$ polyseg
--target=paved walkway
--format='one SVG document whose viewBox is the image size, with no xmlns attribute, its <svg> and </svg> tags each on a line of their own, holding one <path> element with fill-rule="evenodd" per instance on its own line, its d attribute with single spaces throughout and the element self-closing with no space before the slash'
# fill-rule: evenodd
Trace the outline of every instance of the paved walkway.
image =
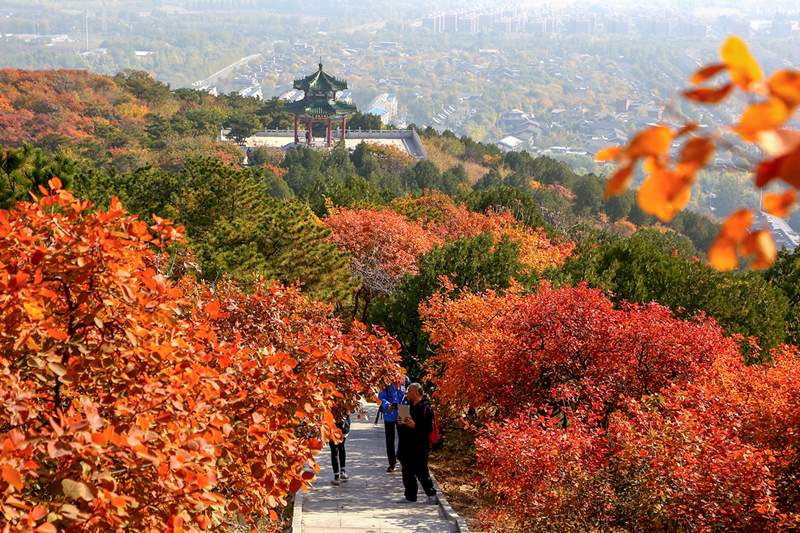
<svg viewBox="0 0 800 533">
<path fill-rule="evenodd" d="M 440 513 L 440 506 L 424 504 L 426 498 L 420 487 L 419 501 L 415 503 L 403 503 L 403 488 L 400 468 L 390 475 L 385 472 L 387 465 L 383 424 L 373 425 L 377 408 L 370 404 L 367 408 L 368 420 L 353 418 L 350 435 L 346 443 L 348 481 L 337 487 L 331 484 L 332 475 L 329 448 L 325 448 L 320 456 L 321 471 L 311 490 L 303 496 L 301 527 L 301 533 L 450 533 L 454 528 Z"/>
</svg>

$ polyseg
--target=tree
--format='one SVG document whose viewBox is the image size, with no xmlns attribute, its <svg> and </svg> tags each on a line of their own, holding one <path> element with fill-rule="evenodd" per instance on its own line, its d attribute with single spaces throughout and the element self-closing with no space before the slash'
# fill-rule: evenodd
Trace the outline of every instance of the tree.
<svg viewBox="0 0 800 533">
<path fill-rule="evenodd" d="M 421 309 L 426 331 L 439 350 L 427 362 L 439 402 L 464 415 L 479 429 L 476 445 L 477 463 L 486 486 L 493 496 L 493 507 L 484 511 L 486 526 L 493 531 L 580 531 L 590 529 L 673 530 L 713 528 L 774 530 L 794 527 L 798 518 L 797 480 L 792 471 L 798 466 L 797 437 L 790 428 L 800 414 L 792 400 L 800 389 L 797 367 L 800 362 L 796 348 L 785 347 L 773 352 L 771 364 L 744 365 L 735 339 L 727 338 L 713 320 L 702 317 L 686 321 L 676 317 L 666 308 L 656 304 L 615 306 L 597 290 L 583 286 L 555 289 L 544 283 L 533 295 L 516 290 L 478 294 L 463 293 L 456 299 L 438 293 Z"/>
<path fill-rule="evenodd" d="M 364 130 L 378 130 L 383 129 L 383 124 L 379 116 L 366 113 L 357 112 L 348 118 L 347 125 L 349 129 L 355 130 L 359 129 Z"/>
<path fill-rule="evenodd" d="M 276 508 L 286 503 L 286 495 L 307 486 L 318 468 L 313 460 L 324 440 L 341 438 L 333 415 L 352 407 L 370 386 L 398 372 L 395 343 L 384 335 L 374 335 L 357 323 L 348 331 L 331 316 L 330 308 L 307 300 L 296 288 L 257 284 L 249 295 L 221 282 L 215 294 L 186 278 L 174 285 L 159 271 L 166 258 L 161 252 L 181 234 L 163 218 L 151 226 L 126 213 L 115 199 L 107 210 L 89 212 L 90 204 L 74 199 L 55 178 L 49 183 L 52 193 L 33 203 L 19 203 L 14 211 L 0 211 L 0 262 L 10 275 L 0 277 L 0 471 L 0 513 L 11 530 L 101 529 L 164 530 L 218 528 L 230 511 L 241 511 L 249 521 L 265 515 L 276 521 Z"/>
<path fill-rule="evenodd" d="M 757 145 L 766 157 L 753 165 L 758 189 L 781 180 L 788 188 L 782 192 L 767 192 L 764 197 L 764 210 L 776 216 L 785 217 L 796 202 L 796 190 L 800 185 L 800 133 L 789 127 L 790 120 L 800 105 L 800 72 L 792 69 L 777 70 L 768 80 L 743 41 L 737 37 L 729 37 L 723 44 L 720 51 L 721 61 L 698 70 L 691 79 L 693 87 L 682 94 L 687 100 L 702 104 L 716 104 L 724 100 L 738 88 L 749 100 L 738 123 L 730 127 L 743 142 Z M 597 161 L 616 161 L 620 166 L 607 182 L 606 195 L 613 196 L 624 192 L 632 180 L 637 164 L 642 160 L 647 175 L 638 192 L 637 199 L 642 210 L 656 216 L 663 221 L 669 221 L 688 204 L 697 173 L 711 161 L 716 148 L 722 141 L 720 131 L 707 135 L 697 133 L 698 124 L 688 121 L 677 130 L 661 123 L 636 134 L 625 147 L 609 147 L 597 153 Z M 777 252 L 773 238 L 767 229 L 753 230 L 754 216 L 750 209 L 741 209 L 732 213 L 726 220 L 708 255 L 710 263 L 719 270 L 733 270 L 739 266 L 740 258 L 748 258 L 753 268 L 766 268 L 776 259 Z M 731 80 L 717 87 L 707 87 L 702 84 L 726 72 Z M 674 166 L 670 154 L 672 143 L 686 139 Z"/>
<path fill-rule="evenodd" d="M 227 118 L 224 124 L 229 130 L 228 137 L 232 139 L 240 145 L 244 145 L 245 140 L 252 135 L 261 127 L 261 123 L 258 117 L 246 111 L 240 111 L 233 114 Z"/>
<path fill-rule="evenodd" d="M 236 170 L 216 160 L 202 159 L 191 161 L 185 166 L 180 177 L 182 188 L 175 196 L 172 205 L 176 220 L 187 228 L 187 236 L 196 252 L 202 279 L 213 281 L 226 274 L 243 283 L 251 283 L 257 274 L 289 283 L 301 281 L 309 294 L 328 301 L 343 302 L 349 299 L 353 286 L 346 255 L 328 241 L 329 231 L 304 204 L 293 200 L 283 200 L 271 197 L 267 183 L 249 169 Z"/>
<path fill-rule="evenodd" d="M 786 328 L 786 342 L 798 346 L 800 343 L 800 247 L 790 253 L 784 250 L 780 252 L 776 261 L 765 273 L 765 277 L 771 285 L 781 290 L 789 301 L 785 316 Z"/>
<path fill-rule="evenodd" d="M 39 186 L 45 187 L 50 178 L 63 176 L 63 185 L 70 186 L 77 171 L 76 162 L 69 158 L 61 155 L 53 157 L 45 155 L 42 150 L 26 143 L 20 149 L 4 149 L 0 146 L 0 209 L 7 209 L 12 207 L 17 201 L 29 199 L 31 193 L 40 195 Z"/>
<path fill-rule="evenodd" d="M 371 300 L 377 296 L 385 296 L 393 293 L 400 278 L 405 275 L 418 273 L 418 261 L 420 256 L 428 252 L 436 245 L 442 242 L 439 238 L 426 231 L 419 223 L 408 220 L 399 214 L 387 209 L 377 211 L 364 209 L 355 210 L 345 209 L 332 209 L 323 222 L 331 229 L 331 241 L 350 254 L 350 269 L 354 276 L 360 280 L 361 285 L 355 296 L 353 316 L 357 316 L 359 305 L 363 301 L 362 317 L 366 316 Z"/>
<path fill-rule="evenodd" d="M 113 77 L 115 81 L 126 88 L 138 98 L 152 104 L 156 104 L 161 103 L 171 97 L 169 86 L 157 80 L 147 72 L 135 70 L 127 69 Z"/>
<path fill-rule="evenodd" d="M 501 185 L 473 192 L 466 197 L 465 204 L 470 210 L 481 213 L 485 213 L 489 210 L 496 212 L 500 212 L 504 210 L 509 210 L 517 220 L 529 227 L 534 228 L 547 227 L 538 206 L 531 195 L 520 190 L 506 185 Z"/>
<path fill-rule="evenodd" d="M 422 256 L 419 261 L 419 275 L 405 277 L 390 297 L 374 303 L 369 316 L 370 322 L 378 324 L 397 338 L 403 349 L 403 365 L 413 377 L 423 376 L 423 365 L 432 350 L 427 335 L 423 332 L 419 309 L 422 303 L 441 289 L 444 279 L 459 291 L 478 291 L 507 288 L 516 278 L 526 283 L 532 277 L 523 273 L 523 268 L 518 259 L 519 245 L 506 238 L 495 242 L 487 232 L 474 237 L 457 239 Z"/>
<path fill-rule="evenodd" d="M 585 281 L 608 292 L 615 300 L 645 303 L 656 301 L 687 317 L 700 313 L 705 313 L 715 318 L 728 332 L 759 338 L 762 346 L 768 350 L 786 340 L 786 315 L 788 304 L 785 296 L 780 290 L 770 286 L 760 275 L 753 273 L 719 273 L 693 258 L 692 247 L 685 239 L 671 232 L 661 233 L 654 230 L 640 231 L 629 238 L 593 247 L 569 260 L 563 270 L 567 282 L 575 284 Z M 755 358 L 768 354 L 764 352 L 751 354 Z"/>
</svg>

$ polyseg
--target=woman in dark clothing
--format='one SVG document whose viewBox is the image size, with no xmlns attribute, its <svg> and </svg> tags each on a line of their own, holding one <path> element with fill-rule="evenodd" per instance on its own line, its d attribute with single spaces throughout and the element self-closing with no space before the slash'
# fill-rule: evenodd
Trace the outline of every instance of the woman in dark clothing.
<svg viewBox="0 0 800 533">
<path fill-rule="evenodd" d="M 407 389 L 406 397 L 410 405 L 410 416 L 398 421 L 398 431 L 400 438 L 400 447 L 398 455 L 402 465 L 402 474 L 406 502 L 417 502 L 418 490 L 418 481 L 427 496 L 427 503 L 437 504 L 438 500 L 428 468 L 428 456 L 430 449 L 430 435 L 433 430 L 434 416 L 430 403 L 424 395 L 422 387 L 419 383 L 411 383 Z"/>
<path fill-rule="evenodd" d="M 349 479 L 345 471 L 346 461 L 345 441 L 350 431 L 351 420 L 348 415 L 344 420 L 337 422 L 336 426 L 342 431 L 342 440 L 339 444 L 329 441 L 329 445 L 331 452 L 331 459 L 334 477 L 332 484 L 337 486 Z"/>
</svg>

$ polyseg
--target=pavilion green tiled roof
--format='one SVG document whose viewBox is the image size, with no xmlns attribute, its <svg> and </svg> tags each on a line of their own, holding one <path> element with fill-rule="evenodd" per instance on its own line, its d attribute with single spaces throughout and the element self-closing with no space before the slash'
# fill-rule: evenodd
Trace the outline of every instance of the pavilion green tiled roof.
<svg viewBox="0 0 800 533">
<path fill-rule="evenodd" d="M 324 72 L 322 63 L 319 63 L 319 70 L 313 74 L 301 79 L 294 81 L 292 88 L 305 91 L 339 91 L 347 89 L 347 82 L 339 79 Z"/>
<path fill-rule="evenodd" d="M 341 102 L 329 100 L 300 100 L 302 101 L 292 102 L 285 107 L 287 111 L 294 114 L 307 115 L 314 117 L 327 117 L 344 115 L 348 115 L 356 111 L 356 107 L 352 105 Z"/>
</svg>

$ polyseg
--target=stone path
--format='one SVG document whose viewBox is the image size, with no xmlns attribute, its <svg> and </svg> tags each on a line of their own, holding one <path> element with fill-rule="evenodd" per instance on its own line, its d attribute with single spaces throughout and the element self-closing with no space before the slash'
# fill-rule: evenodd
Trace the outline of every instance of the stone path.
<svg viewBox="0 0 800 533">
<path fill-rule="evenodd" d="M 456 527 L 444 518 L 439 506 L 424 503 L 426 497 L 420 488 L 418 503 L 403 503 L 403 488 L 400 468 L 390 475 L 385 472 L 387 465 L 383 424 L 373 425 L 377 408 L 373 405 L 367 405 L 368 420 L 352 418 L 351 432 L 346 443 L 348 481 L 339 486 L 330 484 L 332 477 L 329 448 L 324 449 L 320 457 L 321 471 L 311 490 L 303 496 L 300 532 L 295 528 L 293 533 L 451 533 Z"/>
</svg>

